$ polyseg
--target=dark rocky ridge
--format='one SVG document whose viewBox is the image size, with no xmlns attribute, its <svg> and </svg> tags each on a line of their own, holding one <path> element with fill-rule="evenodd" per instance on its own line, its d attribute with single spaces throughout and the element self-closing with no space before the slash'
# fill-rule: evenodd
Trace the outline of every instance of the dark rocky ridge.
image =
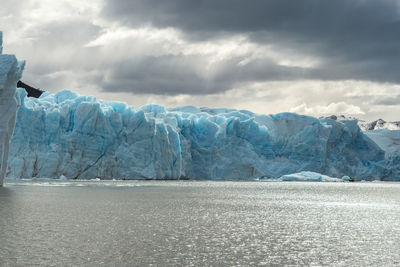
<svg viewBox="0 0 400 267">
<path fill-rule="evenodd" d="M 21 81 L 18 81 L 17 86 L 17 88 L 23 88 L 27 91 L 28 95 L 26 96 L 30 97 L 39 98 L 44 92 L 43 90 L 37 89 L 26 84 Z"/>
</svg>

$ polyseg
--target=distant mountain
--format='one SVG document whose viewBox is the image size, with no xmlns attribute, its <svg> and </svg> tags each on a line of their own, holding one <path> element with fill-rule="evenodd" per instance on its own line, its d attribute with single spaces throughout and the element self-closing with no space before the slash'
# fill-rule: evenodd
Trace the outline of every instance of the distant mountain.
<svg viewBox="0 0 400 267">
<path fill-rule="evenodd" d="M 387 122 L 382 119 L 379 119 L 372 122 L 368 123 L 367 123 L 360 121 L 359 120 L 359 124 L 360 128 L 364 131 L 375 130 L 385 129 L 392 130 L 400 130 L 400 121 L 394 122 Z"/>
<path fill-rule="evenodd" d="M 342 115 L 336 116 L 338 115 L 332 115 L 328 117 L 323 117 L 326 119 L 339 120 L 356 120 L 359 126 L 362 131 L 381 130 L 381 129 L 394 130 L 400 130 L 400 121 L 390 122 L 386 122 L 385 120 L 381 119 L 376 120 L 371 122 L 367 122 L 363 120 L 357 118 L 349 117 Z"/>
</svg>

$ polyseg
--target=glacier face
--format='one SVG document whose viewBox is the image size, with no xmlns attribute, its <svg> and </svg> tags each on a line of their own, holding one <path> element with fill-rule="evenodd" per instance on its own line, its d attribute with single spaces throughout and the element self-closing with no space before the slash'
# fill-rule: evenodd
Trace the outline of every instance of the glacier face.
<svg viewBox="0 0 400 267">
<path fill-rule="evenodd" d="M 0 186 L 2 186 L 4 178 L 6 174 L 9 151 L 10 140 L 12 136 L 15 123 L 17 109 L 19 104 L 16 97 L 16 85 L 22 74 L 24 62 L 18 62 L 14 55 L 2 55 L 2 34 L 0 31 L 0 115 L 1 113 L 0 120 Z"/>
<path fill-rule="evenodd" d="M 337 116 L 333 115 L 327 118 L 340 121 L 353 120 L 358 121 L 358 125 L 365 135 L 366 135 L 378 145 L 381 149 L 385 151 L 385 162 L 384 173 L 381 174 L 381 178 L 385 180 L 400 180 L 400 121 L 387 122 L 381 119 L 376 120 L 371 122 L 367 122 L 356 118 L 352 118 L 341 115 Z"/>
<path fill-rule="evenodd" d="M 26 91 L 19 89 L 18 94 L 21 104 L 13 137 L 10 153 L 8 178 L 27 178 L 34 177 L 57 178 L 62 177 L 84 179 L 94 178 L 111 179 L 136 179 L 140 178 L 157 179 L 177 179 L 181 178 L 202 179 L 224 179 L 277 178 L 283 175 L 305 171 L 311 171 L 335 177 L 350 176 L 359 179 L 383 179 L 387 165 L 384 151 L 360 131 L 356 121 L 337 121 L 329 119 L 321 119 L 289 113 L 284 113 L 273 115 L 260 115 L 243 110 L 200 108 L 189 106 L 171 109 L 158 105 L 148 105 L 138 108 L 118 102 L 107 102 L 68 91 L 62 91 L 56 94 L 45 93 L 38 99 L 26 97 Z"/>
<path fill-rule="evenodd" d="M 384 176 L 386 180 L 400 180 L 400 130 L 379 129 L 377 130 L 369 130 L 364 132 L 367 136 L 375 142 L 379 147 L 385 151 L 385 172 Z"/>
</svg>

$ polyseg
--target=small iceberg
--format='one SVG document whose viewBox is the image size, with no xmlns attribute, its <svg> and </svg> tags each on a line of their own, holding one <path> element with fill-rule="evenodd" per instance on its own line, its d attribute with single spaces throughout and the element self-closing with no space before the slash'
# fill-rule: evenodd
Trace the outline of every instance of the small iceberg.
<svg viewBox="0 0 400 267">
<path fill-rule="evenodd" d="M 278 180 L 279 181 L 303 181 L 324 182 L 342 182 L 346 180 L 342 178 L 346 177 L 341 178 L 336 178 L 325 175 L 319 173 L 308 171 L 303 171 L 301 172 L 295 173 L 281 176 Z"/>
</svg>

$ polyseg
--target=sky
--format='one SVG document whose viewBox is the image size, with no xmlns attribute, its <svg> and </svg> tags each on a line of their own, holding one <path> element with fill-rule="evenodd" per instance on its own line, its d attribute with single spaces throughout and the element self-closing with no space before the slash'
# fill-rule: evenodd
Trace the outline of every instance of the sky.
<svg viewBox="0 0 400 267">
<path fill-rule="evenodd" d="M 27 61 L 23 82 L 53 93 L 65 89 L 71 90 L 83 95 L 93 95 L 100 99 L 121 101 L 137 106 L 153 103 L 174 107 L 188 105 L 245 109 L 258 113 L 294 112 L 314 116 L 342 114 L 367 120 L 382 118 L 386 120 L 400 120 L 400 0 L 338 0 L 332 1 L 310 0 L 295 1 L 291 0 L 199 0 L 195 1 L 181 0 L 20 0 L 2 0 L 0 12 L 0 29 L 3 33 L 3 52 L 13 54 Z"/>
</svg>

